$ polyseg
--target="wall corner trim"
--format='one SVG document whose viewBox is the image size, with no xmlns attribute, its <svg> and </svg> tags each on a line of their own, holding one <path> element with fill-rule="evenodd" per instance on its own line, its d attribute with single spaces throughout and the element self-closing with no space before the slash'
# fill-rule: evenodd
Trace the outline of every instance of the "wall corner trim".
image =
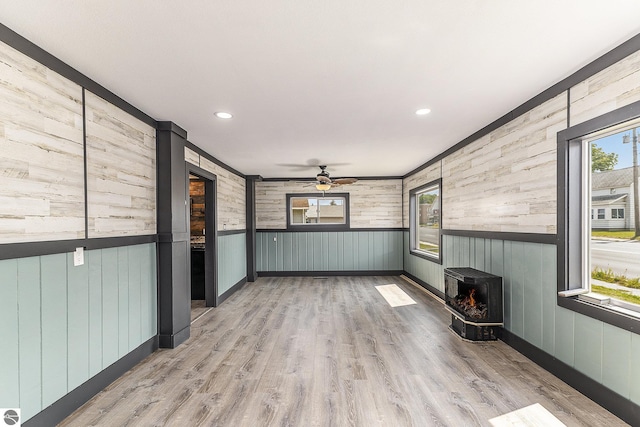
<svg viewBox="0 0 640 427">
<path fill-rule="evenodd" d="M 187 139 L 187 131 L 182 128 L 173 122 L 169 121 L 158 121 L 157 124 L 157 129 L 163 131 L 170 131 L 185 139 Z"/>
</svg>

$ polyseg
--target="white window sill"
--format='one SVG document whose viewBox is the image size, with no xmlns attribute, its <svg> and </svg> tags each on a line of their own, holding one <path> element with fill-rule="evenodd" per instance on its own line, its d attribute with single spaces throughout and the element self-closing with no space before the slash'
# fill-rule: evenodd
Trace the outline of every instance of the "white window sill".
<svg viewBox="0 0 640 427">
<path fill-rule="evenodd" d="M 578 300 L 585 302 L 622 314 L 640 319 L 640 306 L 623 301 L 617 300 L 606 296 L 591 292 L 578 295 Z"/>
</svg>

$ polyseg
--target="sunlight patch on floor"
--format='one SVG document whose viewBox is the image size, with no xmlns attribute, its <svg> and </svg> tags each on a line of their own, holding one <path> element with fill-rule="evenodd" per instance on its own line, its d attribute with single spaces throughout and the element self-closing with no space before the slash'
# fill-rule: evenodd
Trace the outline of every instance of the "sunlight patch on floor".
<svg viewBox="0 0 640 427">
<path fill-rule="evenodd" d="M 537 403 L 532 405 L 516 410 L 498 417 L 493 418 L 489 420 L 492 426 L 497 427 L 521 427 L 536 427 L 540 426 L 551 427 L 566 427 L 564 423 L 563 423 L 541 405 Z"/>
<path fill-rule="evenodd" d="M 380 285 L 375 287 L 378 291 L 389 304 L 392 307 L 404 306 L 413 304 L 417 304 L 414 300 L 395 284 L 390 284 L 388 285 Z"/>
</svg>

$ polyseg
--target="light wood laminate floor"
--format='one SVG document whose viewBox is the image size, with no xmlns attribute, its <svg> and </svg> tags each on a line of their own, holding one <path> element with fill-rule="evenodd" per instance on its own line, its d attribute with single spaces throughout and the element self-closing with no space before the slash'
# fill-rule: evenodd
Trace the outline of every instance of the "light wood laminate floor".
<svg viewBox="0 0 640 427">
<path fill-rule="evenodd" d="M 206 307 L 205 300 L 191 300 L 191 323 L 194 323 L 196 321 L 208 311 L 213 307 Z"/>
<path fill-rule="evenodd" d="M 626 424 L 502 342 L 470 343 L 462 341 L 447 329 L 451 319 L 441 303 L 399 277 L 332 277 L 324 279 L 304 278 L 262 278 L 246 285 L 222 304 L 194 322 L 189 340 L 176 349 L 155 352 L 65 420 L 62 426 L 334 426 L 489 426 L 489 419 L 538 403 L 568 426 L 617 426 Z M 396 284 L 418 304 L 391 307 L 374 286 Z"/>
</svg>

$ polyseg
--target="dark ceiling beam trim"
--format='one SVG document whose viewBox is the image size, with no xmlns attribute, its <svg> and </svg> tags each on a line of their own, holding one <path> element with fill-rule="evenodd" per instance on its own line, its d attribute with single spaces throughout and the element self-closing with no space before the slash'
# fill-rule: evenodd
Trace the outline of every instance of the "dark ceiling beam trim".
<svg viewBox="0 0 640 427">
<path fill-rule="evenodd" d="M 201 156 L 205 157 L 208 160 L 228 171 L 243 178 L 246 178 L 245 174 L 237 170 L 223 162 L 214 157 L 199 147 L 188 141 L 186 143 L 186 147 L 197 153 Z"/>
<path fill-rule="evenodd" d="M 93 80 L 25 38 L 4 25 L 0 23 L 0 40 L 15 49 L 50 69 L 102 98 L 143 122 L 155 128 L 157 124 L 155 119 L 151 117 Z"/>
<path fill-rule="evenodd" d="M 161 121 L 157 123 L 157 130 L 164 131 L 169 131 L 174 133 L 182 138 L 186 140 L 187 136 L 187 131 L 181 127 L 174 123 L 170 121 Z"/>
<path fill-rule="evenodd" d="M 640 33 L 585 66 L 574 73 L 545 90 L 496 120 L 443 152 L 410 172 L 403 176 L 404 179 L 419 172 L 495 130 L 516 118 L 567 90 L 581 82 L 616 63 L 630 55 L 640 50 Z"/>
</svg>

